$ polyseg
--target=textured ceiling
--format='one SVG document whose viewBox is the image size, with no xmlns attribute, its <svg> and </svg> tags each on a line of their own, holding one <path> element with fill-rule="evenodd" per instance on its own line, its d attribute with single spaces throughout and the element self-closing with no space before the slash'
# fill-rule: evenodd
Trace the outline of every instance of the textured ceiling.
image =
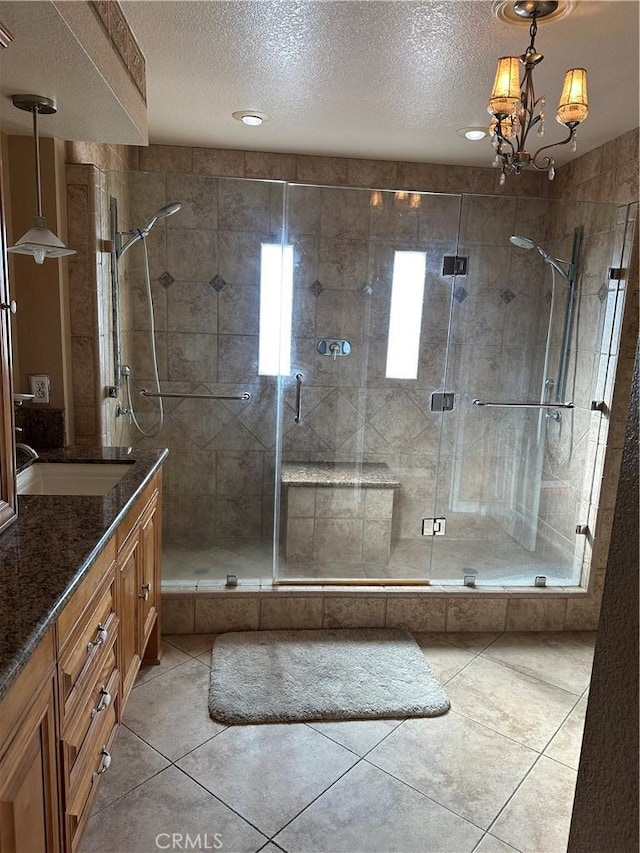
<svg viewBox="0 0 640 853">
<path fill-rule="evenodd" d="M 290 0 L 253 2 L 124 0 L 122 7 L 147 59 L 150 141 L 159 143 L 484 165 L 492 159 L 489 142 L 471 143 L 456 136 L 458 127 L 487 124 L 486 105 L 498 55 L 523 53 L 528 43 L 527 27 L 504 24 L 492 15 L 490 2 L 319 2 Z M 547 94 L 550 114 L 544 143 L 564 138 L 565 132 L 553 119 L 565 69 L 578 65 L 589 68 L 591 114 L 579 131 L 578 155 L 638 125 L 638 2 L 580 0 L 566 19 L 540 24 L 536 47 L 547 57 L 535 74 L 537 94 Z M 258 128 L 246 127 L 230 117 L 232 112 L 249 108 L 268 113 L 272 120 Z M 556 157 L 560 164 L 575 155 L 561 148 Z"/>
</svg>

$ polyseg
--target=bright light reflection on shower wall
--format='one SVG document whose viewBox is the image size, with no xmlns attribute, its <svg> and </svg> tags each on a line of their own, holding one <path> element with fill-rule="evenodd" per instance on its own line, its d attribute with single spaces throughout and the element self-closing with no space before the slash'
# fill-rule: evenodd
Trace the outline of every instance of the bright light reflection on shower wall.
<svg viewBox="0 0 640 853">
<path fill-rule="evenodd" d="M 263 375 L 288 375 L 290 371 L 290 363 L 292 320 L 293 268 L 293 248 L 290 244 L 284 247 L 280 244 L 261 244 L 260 300 L 259 333 L 259 361 L 258 374 Z"/>
<path fill-rule="evenodd" d="M 386 378 L 411 379 L 417 378 L 426 264 L 426 256 L 425 252 L 395 251 L 394 261 L 386 370 Z"/>
</svg>

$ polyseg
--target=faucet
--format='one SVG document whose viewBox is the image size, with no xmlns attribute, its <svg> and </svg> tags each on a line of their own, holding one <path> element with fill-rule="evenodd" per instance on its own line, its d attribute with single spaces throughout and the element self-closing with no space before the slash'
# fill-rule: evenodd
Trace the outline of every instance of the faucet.
<svg viewBox="0 0 640 853">
<path fill-rule="evenodd" d="M 26 444 L 21 442 L 17 442 L 15 446 L 16 451 L 20 450 L 26 455 L 29 461 L 34 461 L 40 458 L 36 450 Z"/>
</svg>

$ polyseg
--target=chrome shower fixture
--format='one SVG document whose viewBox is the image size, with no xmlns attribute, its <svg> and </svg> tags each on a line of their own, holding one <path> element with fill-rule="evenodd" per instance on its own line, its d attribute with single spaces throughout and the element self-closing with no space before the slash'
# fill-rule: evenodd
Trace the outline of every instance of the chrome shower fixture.
<svg viewBox="0 0 640 853">
<path fill-rule="evenodd" d="M 119 260 L 129 248 L 141 239 L 146 238 L 158 220 L 173 215 L 181 209 L 183 203 L 177 202 L 173 202 L 164 206 L 155 212 L 147 224 L 141 229 L 133 229 L 128 231 L 118 232 L 115 235 L 115 250 L 116 260 Z M 129 236 L 129 239 L 123 245 L 122 238 Z"/>
<path fill-rule="evenodd" d="M 533 249 L 537 249 L 544 261 L 554 268 L 568 283 L 571 279 L 571 263 L 551 256 L 548 252 L 532 239 L 519 235 L 511 235 L 510 242 L 517 247 L 529 250 Z M 567 271 L 559 265 L 564 263 L 568 265 Z"/>
</svg>

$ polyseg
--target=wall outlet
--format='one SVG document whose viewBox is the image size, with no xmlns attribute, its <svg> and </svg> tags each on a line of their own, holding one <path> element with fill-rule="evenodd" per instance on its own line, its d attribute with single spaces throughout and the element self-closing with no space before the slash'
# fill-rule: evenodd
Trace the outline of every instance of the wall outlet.
<svg viewBox="0 0 640 853">
<path fill-rule="evenodd" d="M 50 402 L 50 376 L 47 374 L 30 374 L 29 377 L 31 392 L 34 396 L 32 403 L 47 404 Z"/>
</svg>

